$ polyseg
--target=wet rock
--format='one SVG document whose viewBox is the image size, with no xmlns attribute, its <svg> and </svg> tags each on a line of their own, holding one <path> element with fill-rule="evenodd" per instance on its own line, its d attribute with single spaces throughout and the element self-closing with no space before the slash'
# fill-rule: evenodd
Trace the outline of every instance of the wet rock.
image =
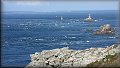
<svg viewBox="0 0 120 68">
<path fill-rule="evenodd" d="M 97 30 L 92 34 L 114 34 L 114 30 L 110 24 L 106 24 L 102 26 Z"/>
</svg>

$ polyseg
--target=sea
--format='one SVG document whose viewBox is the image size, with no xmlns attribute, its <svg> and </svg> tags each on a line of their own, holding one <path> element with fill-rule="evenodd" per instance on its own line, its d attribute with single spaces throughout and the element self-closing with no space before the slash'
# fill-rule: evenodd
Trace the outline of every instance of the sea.
<svg viewBox="0 0 120 68">
<path fill-rule="evenodd" d="M 95 11 L 85 11 L 65 12 L 28 12 L 30 13 L 24 12 L 13 12 L 2 13 L 1 30 L 1 62 L 3 67 L 25 67 L 31 61 L 30 54 L 34 54 L 36 52 L 40 52 L 44 50 L 49 50 L 57 48 L 69 47 L 71 49 L 77 50 L 81 50 L 93 47 L 104 47 L 109 46 L 115 44 L 119 44 L 120 42 L 120 36 L 119 23 L 118 11 L 116 10 L 100 10 Z M 110 24 L 115 30 L 115 34 L 105 35 L 94 35 L 93 32 L 100 28 L 101 25 L 105 25 L 103 24 Z M 92 18 L 96 20 L 95 22 L 85 22 L 82 20 L 89 16 L 87 15 L 90 13 Z M 63 18 L 61 21 L 61 17 Z"/>
</svg>

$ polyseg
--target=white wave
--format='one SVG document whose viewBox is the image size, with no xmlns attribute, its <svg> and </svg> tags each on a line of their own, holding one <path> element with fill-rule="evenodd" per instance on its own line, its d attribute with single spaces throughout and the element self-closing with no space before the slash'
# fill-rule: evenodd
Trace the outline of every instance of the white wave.
<svg viewBox="0 0 120 68">
<path fill-rule="evenodd" d="M 64 27 L 66 26 L 62 26 L 60 27 Z"/>
<path fill-rule="evenodd" d="M 68 43 L 66 42 L 61 42 L 60 45 L 68 45 Z"/>
<path fill-rule="evenodd" d="M 77 38 L 75 37 L 70 37 L 73 38 Z"/>
<path fill-rule="evenodd" d="M 24 24 L 19 24 L 22 25 L 26 25 Z"/>
<path fill-rule="evenodd" d="M 79 34 L 66 34 L 69 35 L 81 35 Z"/>
<path fill-rule="evenodd" d="M 104 19 L 99 19 L 102 20 Z"/>
<path fill-rule="evenodd" d="M 55 26 L 58 26 L 58 24 L 55 24 Z"/>
<path fill-rule="evenodd" d="M 11 26 L 6 26 L 9 27 Z"/>
<path fill-rule="evenodd" d="M 66 38 L 67 38 L 67 36 L 63 36 Z"/>
<path fill-rule="evenodd" d="M 87 41 L 85 42 L 89 42 L 91 41 Z"/>
<path fill-rule="evenodd" d="M 115 37 L 107 37 L 110 38 L 117 38 Z"/>
<path fill-rule="evenodd" d="M 99 20 L 95 20 L 93 21 L 97 21 Z"/>
<path fill-rule="evenodd" d="M 66 23 L 69 24 L 71 23 Z"/>
<path fill-rule="evenodd" d="M 84 41 L 77 41 L 76 44 L 79 44 L 83 42 Z"/>
<path fill-rule="evenodd" d="M 45 39 L 34 39 L 36 40 L 40 40 L 41 41 Z"/>
</svg>

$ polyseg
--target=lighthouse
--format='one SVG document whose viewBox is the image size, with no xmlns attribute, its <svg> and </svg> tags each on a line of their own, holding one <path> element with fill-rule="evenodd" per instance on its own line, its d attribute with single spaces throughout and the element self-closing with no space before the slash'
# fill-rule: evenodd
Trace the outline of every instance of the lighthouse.
<svg viewBox="0 0 120 68">
<path fill-rule="evenodd" d="M 90 13 L 88 17 L 90 19 L 92 19 Z"/>
<path fill-rule="evenodd" d="M 88 18 L 86 18 L 85 17 L 84 22 L 91 22 L 95 21 L 91 18 L 91 14 L 88 14 Z"/>
</svg>

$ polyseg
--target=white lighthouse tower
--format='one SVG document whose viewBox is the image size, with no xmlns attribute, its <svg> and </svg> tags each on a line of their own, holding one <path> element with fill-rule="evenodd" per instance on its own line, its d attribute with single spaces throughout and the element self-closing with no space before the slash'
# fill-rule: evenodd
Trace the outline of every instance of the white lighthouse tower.
<svg viewBox="0 0 120 68">
<path fill-rule="evenodd" d="M 91 18 L 91 14 L 88 14 L 88 17 L 83 20 L 86 22 L 90 22 L 95 21 Z"/>
</svg>

